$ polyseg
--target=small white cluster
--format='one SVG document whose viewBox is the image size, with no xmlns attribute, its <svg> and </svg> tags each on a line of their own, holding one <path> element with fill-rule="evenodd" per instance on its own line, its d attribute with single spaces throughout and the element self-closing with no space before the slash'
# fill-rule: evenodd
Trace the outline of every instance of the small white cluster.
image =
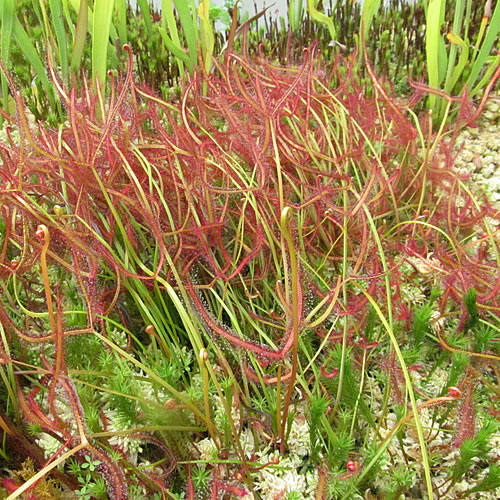
<svg viewBox="0 0 500 500">
<path fill-rule="evenodd" d="M 271 451 L 269 447 L 259 453 L 258 464 L 271 463 L 269 465 L 253 472 L 254 487 L 257 497 L 250 493 L 244 497 L 244 500 L 274 500 L 277 496 L 294 493 L 299 500 L 314 500 L 318 479 L 318 473 L 315 469 L 303 472 L 304 459 L 310 453 L 310 440 L 309 425 L 306 418 L 304 408 L 300 407 L 297 411 L 290 430 L 287 442 L 288 454 L 282 458 L 276 450 Z M 218 450 L 213 440 L 208 437 L 197 442 L 196 446 L 200 459 L 212 463 L 217 458 Z M 240 445 L 249 460 L 257 450 L 254 435 L 250 428 L 246 427 L 241 432 L 239 439 Z M 221 420 L 223 413 L 216 418 Z M 217 409 L 223 405 L 216 405 Z M 222 410 L 216 410 L 216 414 Z M 276 465 L 271 464 L 277 461 Z"/>
<path fill-rule="evenodd" d="M 259 493 L 258 498 L 265 500 L 273 500 L 281 494 L 293 493 L 302 500 L 314 500 L 318 479 L 318 473 L 316 469 L 304 472 L 300 470 L 310 450 L 310 431 L 308 422 L 304 412 L 304 408 L 298 408 L 290 430 L 287 443 L 288 453 L 286 457 L 280 457 L 277 451 L 262 454 L 259 459 L 259 463 L 263 464 L 279 459 L 279 463 L 275 466 L 271 465 L 255 472 L 254 477 L 255 490 Z M 254 447 L 253 438 L 245 437 L 249 446 L 244 448 L 246 452 L 252 452 Z M 248 496 L 248 500 L 254 497 Z"/>
<path fill-rule="evenodd" d="M 309 453 L 310 449 L 310 437 L 308 421 L 303 413 L 298 413 L 295 417 L 292 424 L 287 443 L 290 455 L 297 457 L 303 457 Z"/>
<path fill-rule="evenodd" d="M 246 456 L 249 457 L 256 451 L 255 449 L 256 445 L 253 433 L 250 428 L 246 428 L 242 430 L 239 438 L 241 446 Z"/>
<path fill-rule="evenodd" d="M 432 398 L 437 397 L 440 395 L 447 381 L 448 377 L 448 372 L 441 367 L 437 367 L 432 371 L 432 376 L 428 377 L 421 377 L 415 380 L 416 384 L 416 387 L 422 389 L 428 397 Z"/>
<path fill-rule="evenodd" d="M 210 462 L 217 458 L 218 452 L 216 445 L 210 437 L 208 437 L 196 442 L 196 447 L 200 454 L 200 459 Z"/>
<path fill-rule="evenodd" d="M 402 297 L 408 305 L 413 305 L 417 304 L 422 305 L 427 299 L 426 295 L 423 293 L 421 288 L 417 286 L 407 283 L 403 283 L 400 288 Z"/>
<path fill-rule="evenodd" d="M 113 328 L 110 333 L 110 339 L 118 346 L 123 349 L 127 348 L 128 342 L 128 338 L 126 332 L 122 330 L 117 328 Z"/>
<path fill-rule="evenodd" d="M 445 272 L 441 265 L 440 261 L 432 256 L 432 252 L 425 257 L 420 257 L 412 256 L 408 257 L 408 261 L 416 268 L 418 272 L 425 276 L 428 276 L 434 278 L 434 280 L 439 281 Z"/>
<path fill-rule="evenodd" d="M 380 416 L 381 411 L 383 406 L 384 395 L 381 389 L 380 385 L 375 377 L 367 375 L 365 379 L 365 384 L 366 392 L 371 395 L 370 400 L 370 409 L 373 414 Z"/>
<path fill-rule="evenodd" d="M 143 398 L 155 402 L 164 403 L 171 397 L 169 393 L 162 387 L 158 387 L 154 382 L 152 383 L 149 378 L 141 371 L 136 372 L 134 375 L 136 378 L 141 394 Z"/>
<path fill-rule="evenodd" d="M 127 435 L 114 435 L 109 439 L 109 443 L 116 446 L 126 454 L 131 463 L 136 465 L 137 463 L 138 454 L 142 452 L 141 442 L 139 440 L 131 438 Z M 114 410 L 109 408 L 104 410 L 104 414 L 108 420 L 107 432 L 113 432 L 124 431 L 130 429 L 130 422 L 124 419 Z"/>
<path fill-rule="evenodd" d="M 43 449 L 45 458 L 50 458 L 61 448 L 62 444 L 60 441 L 49 434 L 43 432 L 37 435 L 36 443 Z"/>
<path fill-rule="evenodd" d="M 255 489 L 259 494 L 258 498 L 265 500 L 273 500 L 281 495 L 294 492 L 302 500 L 310 500 L 314 499 L 315 491 L 317 486 L 318 476 L 316 471 L 303 474 L 299 473 L 297 469 L 296 457 L 292 456 L 283 458 L 278 456 L 277 452 L 267 455 L 263 455 L 260 460 L 262 462 L 271 461 L 277 458 L 281 458 L 278 466 L 270 466 L 260 470 L 254 479 Z"/>
<path fill-rule="evenodd" d="M 213 397 L 214 415 L 214 421 L 217 428 L 222 429 L 224 428 L 224 424 L 226 417 L 225 407 L 223 402 L 219 395 L 214 395 Z M 238 408 L 234 405 L 230 405 L 231 416 L 230 417 L 232 421 L 236 424 L 240 422 L 240 417 Z"/>
<path fill-rule="evenodd" d="M 443 316 L 439 310 L 436 310 L 431 313 L 430 321 L 430 325 L 434 332 L 438 333 L 442 333 L 444 330 L 446 324 L 446 320 L 445 316 Z"/>
</svg>

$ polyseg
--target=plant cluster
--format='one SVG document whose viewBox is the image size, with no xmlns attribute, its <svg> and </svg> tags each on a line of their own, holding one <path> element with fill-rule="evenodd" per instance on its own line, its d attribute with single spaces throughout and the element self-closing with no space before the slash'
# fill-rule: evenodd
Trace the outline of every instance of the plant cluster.
<svg viewBox="0 0 500 500">
<path fill-rule="evenodd" d="M 170 102 L 134 81 L 131 48 L 126 76 L 109 81 L 109 98 L 84 79 L 82 90 L 66 88 L 51 69 L 52 81 L 67 112 L 67 121 L 55 129 L 31 124 L 19 91 L 9 82 L 17 107 L 17 120 L 6 114 L 6 139 L 0 143 L 0 286 L 0 372 L 4 404 L 0 419 L 7 450 L 18 449 L 20 464 L 32 453 L 39 471 L 11 494 L 11 499 L 32 490 L 48 473 L 84 498 L 106 488 L 108 498 L 152 498 L 160 493 L 175 498 L 353 498 L 362 491 L 397 499 L 402 492 L 442 497 L 467 478 L 470 493 L 499 487 L 500 479 L 492 443 L 498 428 L 495 400 L 498 396 L 500 254 L 498 240 L 500 216 L 485 196 L 474 194 L 454 167 L 454 140 L 461 126 L 473 123 L 482 109 L 473 110 L 465 95 L 460 103 L 457 127 L 433 132 L 432 117 L 418 117 L 411 111 L 422 95 L 421 85 L 407 101 L 397 98 L 366 61 L 370 86 L 361 83 L 355 58 L 337 58 L 329 70 L 319 63 L 314 45 L 304 51 L 300 66 L 283 66 L 228 49 L 212 71 L 196 70 L 178 101 Z M 448 468 L 439 459 L 450 454 Z"/>
</svg>

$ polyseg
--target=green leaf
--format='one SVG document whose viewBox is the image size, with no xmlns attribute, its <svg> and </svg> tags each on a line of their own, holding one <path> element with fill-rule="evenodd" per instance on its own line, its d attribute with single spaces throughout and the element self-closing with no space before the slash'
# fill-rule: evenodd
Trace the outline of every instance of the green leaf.
<svg viewBox="0 0 500 500">
<path fill-rule="evenodd" d="M 198 14 L 200 22 L 200 38 L 201 50 L 204 62 L 206 72 L 208 73 L 210 70 L 213 51 L 215 42 L 212 23 L 209 17 L 210 0 L 201 0 L 198 10 Z"/>
<path fill-rule="evenodd" d="M 189 69 L 190 61 L 189 56 L 178 46 L 174 42 L 167 34 L 163 27 L 160 27 L 159 31 L 163 41 L 167 48 L 176 58 L 179 64 L 185 63 Z M 183 73 L 183 69 L 181 73 Z"/>
<path fill-rule="evenodd" d="M 471 89 L 476 81 L 484 65 L 487 64 L 488 57 L 490 56 L 491 50 L 496 41 L 498 41 L 498 36 L 500 32 L 500 2 L 496 2 L 495 9 L 490 21 L 485 37 L 475 61 L 473 65 L 468 79 L 466 83 L 467 88 Z M 476 88 L 474 92 L 478 92 L 480 89 Z"/>
<path fill-rule="evenodd" d="M 0 19 L 1 23 L 0 34 L 0 56 L 4 64 L 9 64 L 10 48 L 15 18 L 14 0 L 5 0 L 0 3 Z M 9 96 L 8 85 L 6 77 L 2 73 L 1 78 L 1 85 L 3 105 L 4 110 L 8 109 Z"/>
<path fill-rule="evenodd" d="M 115 25 L 121 45 L 126 44 L 128 39 L 127 24 L 127 0 L 115 0 L 116 15 L 115 20 Z"/>
<path fill-rule="evenodd" d="M 438 89 L 440 82 L 440 75 L 442 64 L 440 60 L 443 56 L 443 41 L 440 33 L 444 18 L 444 14 L 445 0 L 430 0 L 428 6 L 426 14 L 426 56 L 428 76 L 429 85 L 434 88 Z M 432 94 L 429 98 L 430 109 L 435 109 L 436 103 L 436 96 Z"/>
<path fill-rule="evenodd" d="M 364 0 L 364 2 L 361 17 L 361 22 L 360 31 L 363 30 L 363 35 L 365 40 L 367 39 L 369 30 L 375 13 L 378 9 L 380 5 L 380 0 Z"/>
<path fill-rule="evenodd" d="M 172 6 L 172 0 L 162 0 L 162 23 L 160 31 L 160 34 L 168 50 L 175 56 L 180 75 L 184 75 L 184 64 L 188 65 L 188 71 L 190 62 L 188 57 L 182 50 L 176 19 L 174 15 L 174 10 Z"/>
<path fill-rule="evenodd" d="M 56 37 L 58 53 L 63 79 L 67 84 L 68 74 L 68 44 L 61 0 L 49 0 L 49 4 L 51 16 L 51 20 Z"/>
<path fill-rule="evenodd" d="M 152 20 L 148 0 L 136 0 L 139 7 L 143 17 L 147 32 L 147 36 L 151 39 L 153 38 L 153 31 Z"/>
<path fill-rule="evenodd" d="M 197 62 L 197 51 L 198 29 L 196 18 L 196 9 L 193 0 L 173 0 L 176 8 L 186 41 L 187 45 L 190 63 L 190 72 L 192 72 Z M 191 6 L 192 13 L 189 11 Z"/>
<path fill-rule="evenodd" d="M 333 20 L 322 12 L 316 9 L 317 0 L 308 0 L 308 8 L 309 14 L 314 21 L 324 24 L 326 24 L 332 41 L 336 39 L 336 29 L 334 25 Z"/>
<path fill-rule="evenodd" d="M 107 59 L 107 52 L 109 43 L 111 22 L 113 12 L 114 0 L 95 0 L 92 31 L 92 77 L 95 83 L 99 82 L 102 87 L 106 81 Z"/>
<path fill-rule="evenodd" d="M 71 71 L 74 73 L 78 72 L 82 59 L 86 36 L 88 28 L 88 0 L 81 0 L 78 11 L 78 17 L 74 37 L 71 60 Z"/>
<path fill-rule="evenodd" d="M 53 109 L 56 109 L 56 101 L 53 88 L 47 76 L 44 65 L 41 60 L 31 40 L 19 21 L 15 16 L 13 26 L 13 34 L 16 41 L 24 56 L 30 63 L 34 69 L 38 78 L 40 81 L 43 88 L 47 95 L 49 102 Z"/>
<path fill-rule="evenodd" d="M 459 36 L 452 32 L 449 32 L 447 36 L 448 39 L 452 44 L 457 45 L 461 48 L 461 51 L 458 63 L 453 69 L 451 77 L 449 81 L 445 86 L 445 91 L 450 94 L 457 83 L 457 82 L 462 74 L 469 59 L 469 48 L 468 44 L 463 41 Z M 449 68 L 452 67 L 450 62 Z"/>
</svg>

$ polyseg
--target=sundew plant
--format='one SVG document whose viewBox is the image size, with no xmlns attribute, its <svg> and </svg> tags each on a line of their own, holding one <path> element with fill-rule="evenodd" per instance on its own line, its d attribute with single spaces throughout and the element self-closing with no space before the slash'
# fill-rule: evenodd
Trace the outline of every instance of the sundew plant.
<svg viewBox="0 0 500 500">
<path fill-rule="evenodd" d="M 454 168 L 456 135 L 461 127 L 474 125 L 480 113 L 463 97 L 456 125 L 433 129 L 432 118 L 411 111 L 424 92 L 419 86 L 408 99 L 395 98 L 388 83 L 380 80 L 366 61 L 370 82 L 360 83 L 355 57 L 338 58 L 328 68 L 320 64 L 314 45 L 304 50 L 300 66 L 279 66 L 268 59 L 227 51 L 211 72 L 195 71 L 178 100 L 166 101 L 133 79 L 131 51 L 126 75 L 109 78 L 109 97 L 85 81 L 81 91 L 64 87 L 53 70 L 52 81 L 67 112 L 67 121 L 54 129 L 29 120 L 20 92 L 10 80 L 17 111 L 16 119 L 3 112 L 6 125 L 0 147 L 0 284 L 0 349 L 2 456 L 7 465 L 1 485 L 7 497 L 62 498 L 69 489 L 82 498 L 217 498 L 274 499 L 399 498 L 402 493 L 418 498 L 459 498 L 500 487 L 498 460 L 499 333 L 500 294 L 499 211 Z"/>
</svg>

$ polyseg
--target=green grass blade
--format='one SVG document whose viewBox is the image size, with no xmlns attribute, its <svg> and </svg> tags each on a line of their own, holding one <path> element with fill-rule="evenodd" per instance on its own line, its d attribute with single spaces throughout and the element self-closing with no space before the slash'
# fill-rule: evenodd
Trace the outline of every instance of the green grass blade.
<svg viewBox="0 0 500 500">
<path fill-rule="evenodd" d="M 365 0 L 363 6 L 361 17 L 360 33 L 362 29 L 363 31 L 364 40 L 367 40 L 368 33 L 372 23 L 374 14 L 378 9 L 380 5 L 380 0 Z"/>
<path fill-rule="evenodd" d="M 193 1 L 179 0 L 174 0 L 175 7 L 176 7 L 180 22 L 182 27 L 188 50 L 190 65 L 189 69 L 191 73 L 197 62 L 197 51 L 198 29 L 196 21 L 196 9 Z M 190 11 L 190 6 L 193 11 L 192 15 Z"/>
<path fill-rule="evenodd" d="M 56 101 L 53 88 L 48 78 L 43 64 L 30 38 L 17 18 L 15 18 L 13 25 L 13 34 L 16 41 L 24 56 L 30 63 L 34 69 L 39 79 L 46 94 L 50 104 L 55 111 L 56 107 Z"/>
<path fill-rule="evenodd" d="M 426 16 L 427 25 L 426 28 L 426 55 L 428 78 L 429 85 L 434 88 L 439 88 L 443 65 L 443 56 L 444 42 L 441 36 L 441 28 L 444 19 L 445 3 L 443 0 L 430 0 L 428 6 Z M 436 96 L 432 94 L 429 97 L 429 104 L 431 109 L 436 109 Z"/>
<path fill-rule="evenodd" d="M 498 40 L 498 36 L 500 32 L 500 2 L 496 2 L 495 10 L 493 14 L 483 42 L 480 49 L 477 57 L 473 64 L 469 77 L 466 83 L 467 88 L 471 89 L 478 77 L 489 56 L 494 43 Z"/>
<path fill-rule="evenodd" d="M 77 73 L 80 67 L 82 59 L 85 42 L 88 26 L 88 0 L 81 0 L 78 11 L 78 17 L 74 37 L 71 60 L 71 69 L 72 73 Z"/>
<path fill-rule="evenodd" d="M 7 401 L 12 404 L 15 414 L 19 415 L 18 402 L 16 394 L 16 381 L 14 373 L 14 367 L 12 363 L 7 363 L 6 367 L 0 366 L 0 377 L 3 381 L 8 395 L 8 400 L 3 399 L 3 404 L 5 405 Z M 11 355 L 10 351 L 9 340 L 5 332 L 3 325 L 0 322 L 0 345 L 9 359 Z"/>
<path fill-rule="evenodd" d="M 128 39 L 127 26 L 127 0 L 115 0 L 116 16 L 116 20 L 115 25 L 121 45 L 126 44 Z"/>
<path fill-rule="evenodd" d="M 53 34 L 49 26 L 49 23 L 46 6 L 46 2 L 42 2 L 38 0 L 38 4 L 33 0 L 33 5 L 35 14 L 38 20 L 43 27 L 44 31 L 44 38 L 43 38 L 45 45 L 50 44 L 55 47 L 55 42 L 53 38 Z M 33 35 L 28 30 L 29 35 Z M 28 26 L 25 27 L 28 28 Z"/>
<path fill-rule="evenodd" d="M 213 51 L 215 42 L 213 30 L 213 25 L 209 17 L 209 10 L 210 4 L 209 0 L 202 0 L 199 6 L 198 13 L 200 24 L 200 41 L 204 64 L 206 73 L 209 73 L 211 68 Z"/>
<path fill-rule="evenodd" d="M 183 73 L 184 63 L 188 68 L 191 68 L 190 63 L 190 59 L 186 53 L 170 38 L 162 26 L 159 31 L 163 41 L 168 50 L 176 57 L 177 63 L 179 67 L 180 72 L 181 76 Z"/>
<path fill-rule="evenodd" d="M 52 24 L 56 37 L 58 54 L 62 73 L 63 80 L 67 83 L 69 67 L 68 48 L 68 42 L 64 20 L 62 4 L 61 0 L 49 0 L 49 4 Z"/>
<path fill-rule="evenodd" d="M 333 20 L 322 12 L 316 9 L 316 5 L 317 1 L 313 0 L 308 0 L 308 8 L 309 14 L 314 21 L 321 23 L 326 24 L 332 41 L 336 39 L 336 29 L 334 25 Z"/>
<path fill-rule="evenodd" d="M 182 77 L 184 73 L 184 63 L 189 67 L 189 59 L 186 54 L 182 52 L 179 34 L 171 0 L 162 0 L 162 25 L 160 30 L 160 34 L 168 50 L 176 57 L 176 61 L 179 69 L 179 73 Z M 169 34 L 167 36 L 167 29 Z"/>
<path fill-rule="evenodd" d="M 5 0 L 0 3 L 0 19 L 1 23 L 0 30 L 0 55 L 3 62 L 7 65 L 9 64 L 10 49 L 12 37 L 15 18 L 14 0 Z M 6 77 L 2 73 L 1 77 L 1 86 L 3 106 L 4 111 L 8 109 L 9 95 L 8 85 Z"/>
<path fill-rule="evenodd" d="M 88 6 L 88 24 L 89 34 L 92 35 L 93 33 L 93 13 L 92 9 Z M 79 12 L 80 7 L 82 0 L 67 0 L 71 5 L 75 12 Z M 110 28 L 110 36 L 112 40 L 115 40 L 118 36 L 116 29 L 113 23 L 111 23 Z M 113 6 L 115 0 L 109 0 L 113 2 Z M 87 6 L 88 4 L 88 0 L 86 0 Z"/>
<path fill-rule="evenodd" d="M 296 7 L 295 0 L 289 0 L 288 7 L 288 12 L 287 10 L 289 25 L 292 32 L 296 31 L 297 27 L 296 18 Z"/>
<path fill-rule="evenodd" d="M 488 84 L 494 73 L 500 63 L 500 55 L 498 54 L 492 58 L 487 68 L 484 72 L 484 76 L 482 78 L 472 90 L 469 95 L 476 95 L 480 90 L 485 88 Z"/>
<path fill-rule="evenodd" d="M 71 17 L 69 6 L 69 0 L 62 0 L 62 7 L 67 28 L 71 37 L 72 39 L 75 31 L 75 27 L 73 21 Z"/>
<path fill-rule="evenodd" d="M 296 31 L 300 29 L 300 26 L 304 15 L 304 11 L 303 0 L 290 0 L 288 7 L 288 18 L 290 27 L 292 31 Z"/>
<path fill-rule="evenodd" d="M 456 45 L 459 45 L 461 47 L 461 51 L 458 63 L 454 69 L 452 67 L 451 62 L 448 68 L 453 70 L 449 79 L 449 81 L 447 76 L 447 81 L 445 84 L 445 92 L 452 93 L 453 89 L 464 70 L 469 58 L 469 47 L 459 36 L 452 32 L 447 35 L 448 40 L 452 43 L 452 49 L 456 49 Z M 451 59 L 451 49 L 450 51 L 450 61 Z"/>
<path fill-rule="evenodd" d="M 140 8 L 145 24 L 148 37 L 152 39 L 153 35 L 153 31 L 152 20 L 148 0 L 137 0 L 137 3 Z"/>
<path fill-rule="evenodd" d="M 94 7 L 92 33 L 92 76 L 94 83 L 98 83 L 103 87 L 106 80 L 107 60 L 107 55 L 109 43 L 111 22 L 113 12 L 114 0 L 96 0 Z"/>
<path fill-rule="evenodd" d="M 464 10 L 465 7 L 464 0 L 457 0 L 455 8 L 454 19 L 452 29 L 447 38 L 451 43 L 448 60 L 448 65 L 444 85 L 445 92 L 451 92 L 454 86 L 453 81 L 458 67 L 460 67 L 463 60 L 464 52 L 467 51 L 468 56 L 468 47 L 465 51 L 464 47 L 468 46 L 460 39 Z M 455 62 L 457 54 L 458 44 L 461 48 L 461 55 L 457 67 L 455 67 Z M 459 76 L 461 72 L 457 75 Z"/>
</svg>

